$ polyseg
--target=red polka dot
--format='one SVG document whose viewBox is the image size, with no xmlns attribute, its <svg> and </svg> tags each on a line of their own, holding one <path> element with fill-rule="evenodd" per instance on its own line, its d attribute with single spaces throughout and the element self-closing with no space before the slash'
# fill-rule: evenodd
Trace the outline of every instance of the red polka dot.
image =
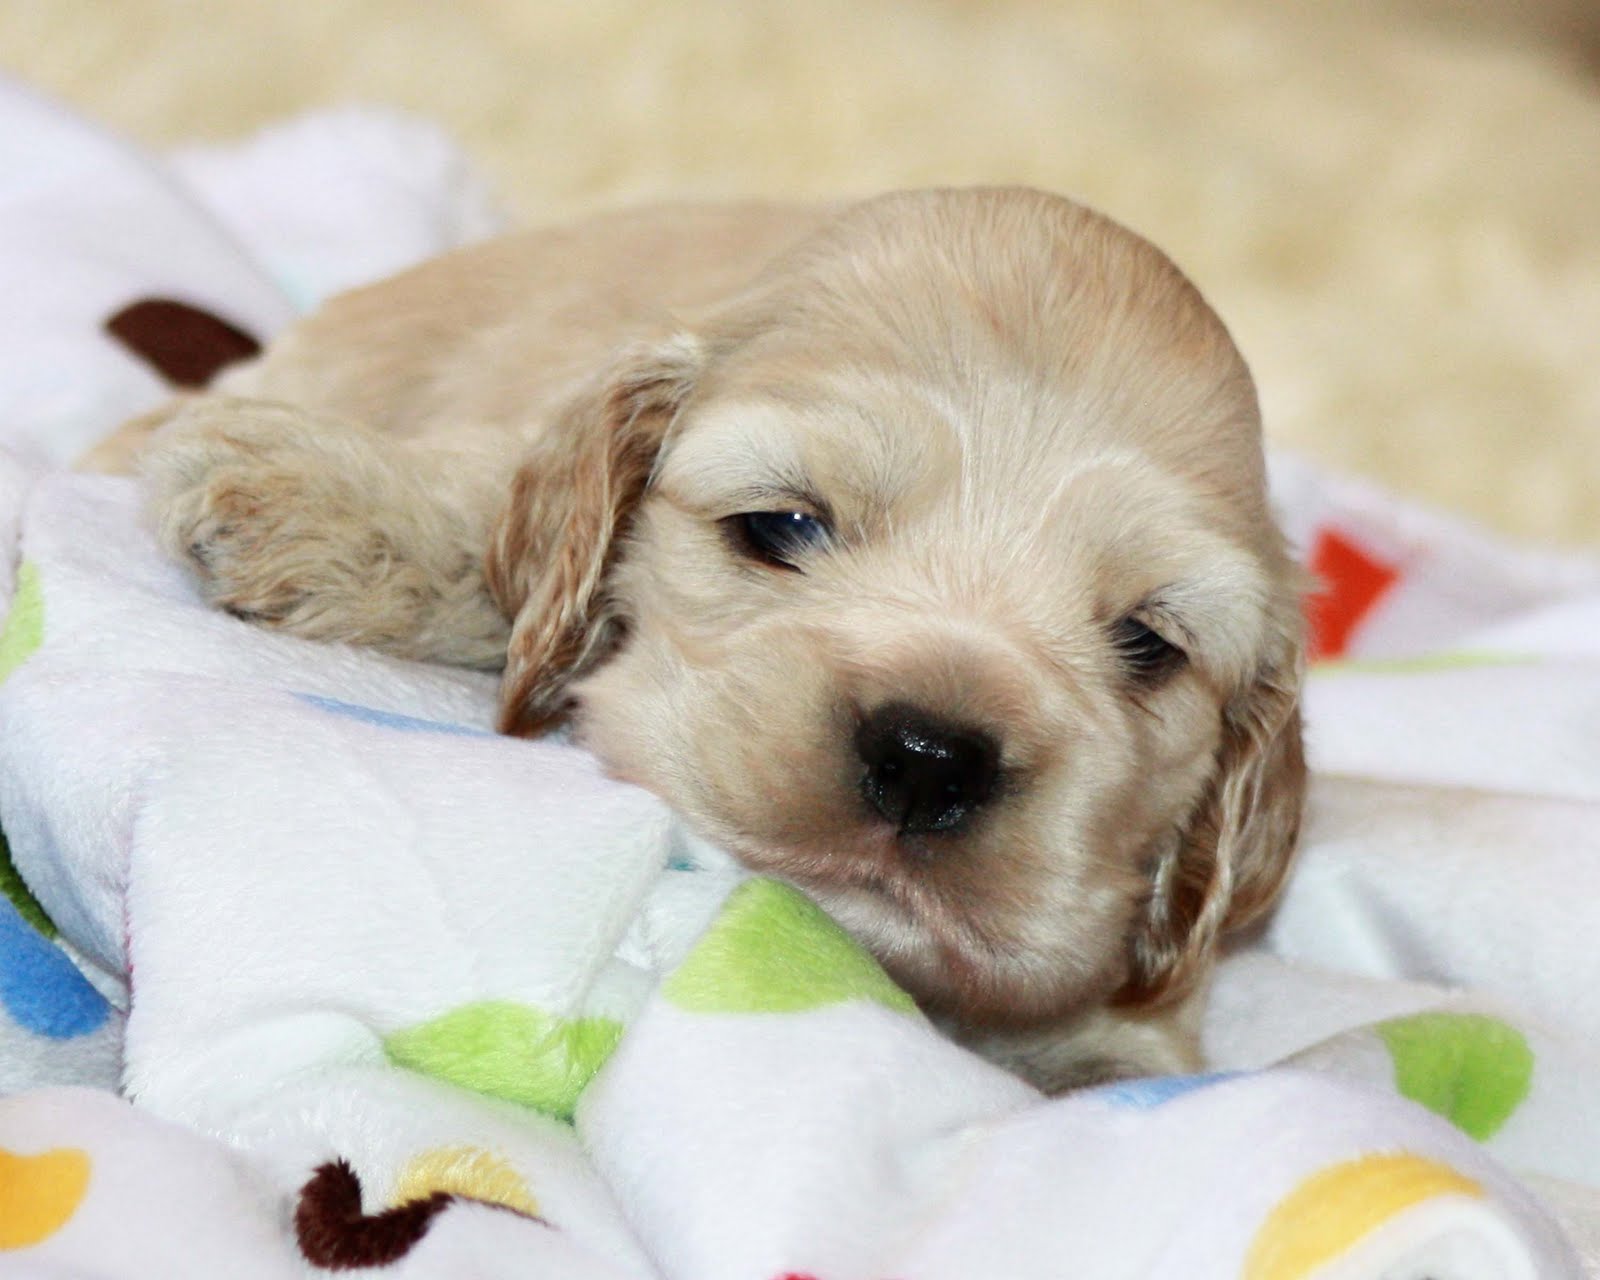
<svg viewBox="0 0 1600 1280">
<path fill-rule="evenodd" d="M 1310 567 L 1321 583 L 1321 589 L 1307 600 L 1307 615 L 1310 626 L 1309 658 L 1313 661 L 1336 658 L 1345 654 L 1357 629 L 1401 575 L 1398 567 L 1383 561 L 1334 529 L 1320 530 L 1312 550 Z"/>
</svg>

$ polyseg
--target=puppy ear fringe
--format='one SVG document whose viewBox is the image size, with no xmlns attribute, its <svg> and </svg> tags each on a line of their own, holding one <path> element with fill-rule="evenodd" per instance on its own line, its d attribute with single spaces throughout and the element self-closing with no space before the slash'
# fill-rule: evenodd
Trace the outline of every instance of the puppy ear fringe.
<svg viewBox="0 0 1600 1280">
<path fill-rule="evenodd" d="M 500 695 L 499 731 L 516 736 L 537 736 L 559 725 L 569 709 L 568 685 L 612 649 L 622 630 L 606 588 L 617 542 L 648 486 L 662 442 L 705 365 L 705 347 L 694 335 L 678 334 L 666 341 L 629 347 L 552 422 L 524 459 L 513 478 L 509 501 L 496 523 L 485 562 L 486 579 L 498 606 L 513 623 Z"/>
<path fill-rule="evenodd" d="M 1302 818 L 1306 780 L 1299 705 L 1302 665 L 1298 657 L 1285 667 L 1269 671 L 1228 711 L 1211 785 L 1186 827 L 1158 862 L 1146 914 L 1131 943 L 1131 977 L 1113 1000 L 1119 1006 L 1163 1007 L 1185 998 L 1209 970 L 1221 937 L 1258 921 L 1276 903 L 1293 860 Z"/>
</svg>

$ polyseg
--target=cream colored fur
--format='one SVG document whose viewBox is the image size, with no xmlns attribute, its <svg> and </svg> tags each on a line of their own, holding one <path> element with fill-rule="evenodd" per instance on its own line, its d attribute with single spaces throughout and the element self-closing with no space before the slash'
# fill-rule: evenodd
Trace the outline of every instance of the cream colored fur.
<svg viewBox="0 0 1600 1280">
<path fill-rule="evenodd" d="M 1267 509 L 1256 392 L 1227 331 L 1187 280 L 1150 244 L 1068 200 L 1025 189 L 908 192 L 848 205 L 650 208 L 525 235 L 455 255 L 330 304 L 217 389 L 128 428 L 92 460 L 116 468 L 138 453 L 160 535 L 219 605 L 268 626 L 456 663 L 504 666 L 502 728 L 535 734 L 567 719 L 615 774 L 654 790 L 753 868 L 798 882 L 832 910 L 951 1031 L 1052 1089 L 1115 1074 L 1195 1065 L 1191 1007 L 1224 933 L 1252 922 L 1274 901 L 1292 854 L 1303 790 L 1298 713 L 1301 583 Z M 955 827 L 929 830 L 889 822 L 868 802 L 860 734 L 882 708 L 904 705 L 997 744 L 999 780 Z M 741 539 L 743 512 L 801 511 L 821 522 L 821 542 L 775 559 Z M 1175 647 L 1145 671 L 1118 644 L 1131 626 Z"/>
</svg>

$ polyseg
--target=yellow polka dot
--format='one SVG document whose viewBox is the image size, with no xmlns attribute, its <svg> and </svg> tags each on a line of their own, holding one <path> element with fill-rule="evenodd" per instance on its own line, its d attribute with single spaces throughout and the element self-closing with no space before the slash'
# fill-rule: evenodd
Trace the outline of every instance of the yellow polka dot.
<svg viewBox="0 0 1600 1280">
<path fill-rule="evenodd" d="M 0 1149 L 0 1250 L 14 1250 L 36 1245 L 51 1236 L 67 1223 L 82 1202 L 89 1180 L 91 1163 L 86 1152 L 76 1148 L 55 1148 L 36 1155 L 22 1155 Z"/>
<path fill-rule="evenodd" d="M 427 1150 L 413 1158 L 402 1171 L 392 1192 L 390 1204 L 396 1206 L 422 1199 L 441 1191 L 480 1201 L 502 1205 L 532 1216 L 539 1216 L 538 1203 L 522 1177 L 507 1161 L 480 1148 L 467 1145 Z"/>
<path fill-rule="evenodd" d="M 1483 1187 L 1448 1166 L 1410 1154 L 1367 1157 L 1331 1166 L 1308 1178 L 1275 1207 L 1254 1239 L 1240 1280 L 1300 1280 L 1345 1251 L 1379 1225 L 1428 1198 L 1449 1194 L 1483 1197 Z"/>
</svg>

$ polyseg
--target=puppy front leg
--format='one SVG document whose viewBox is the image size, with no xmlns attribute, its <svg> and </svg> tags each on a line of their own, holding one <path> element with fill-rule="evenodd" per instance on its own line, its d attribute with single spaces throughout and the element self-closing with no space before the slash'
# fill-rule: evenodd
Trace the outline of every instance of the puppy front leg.
<svg viewBox="0 0 1600 1280">
<path fill-rule="evenodd" d="M 207 600 L 235 615 L 308 638 L 368 645 L 402 657 L 486 668 L 503 666 L 509 626 L 485 587 L 482 564 L 488 528 L 510 469 L 502 446 L 453 441 L 450 449 L 388 439 L 355 423 L 273 402 L 202 395 L 175 404 L 138 461 L 157 535 L 166 551 L 195 571 Z"/>
</svg>

